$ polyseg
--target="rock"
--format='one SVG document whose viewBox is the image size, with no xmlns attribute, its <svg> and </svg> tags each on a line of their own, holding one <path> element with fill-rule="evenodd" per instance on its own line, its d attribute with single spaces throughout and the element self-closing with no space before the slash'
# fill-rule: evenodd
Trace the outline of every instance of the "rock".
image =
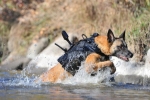
<svg viewBox="0 0 150 100">
<path fill-rule="evenodd" d="M 18 55 L 18 53 L 14 51 L 10 53 L 4 61 L 2 61 L 1 65 L 4 65 L 14 61 L 20 58 L 21 56 L 22 55 Z"/>
<path fill-rule="evenodd" d="M 30 46 L 28 51 L 27 53 L 27 57 L 22 57 L 17 54 L 17 52 L 13 51 L 15 52 L 11 52 L 7 58 L 8 59 L 6 59 L 3 61 L 0 69 L 3 70 L 12 70 L 16 69 L 17 70 L 21 70 L 27 66 L 30 60 L 37 56 L 41 51 L 47 47 L 49 43 L 49 39 L 47 38 L 41 38 L 40 40 L 35 43 L 34 43 Z M 2 68 L 3 67 L 5 68 Z"/>
<path fill-rule="evenodd" d="M 50 41 L 48 38 L 41 38 L 40 40 L 35 42 L 36 43 L 31 44 L 31 45 L 28 50 L 27 54 L 27 58 L 33 59 L 34 58 L 43 50 L 47 47 Z"/>
<path fill-rule="evenodd" d="M 6 64 L 1 65 L 0 67 L 0 71 L 4 71 L 17 70 L 21 70 L 25 68 L 31 59 L 24 57 L 17 59 L 13 61 Z"/>
<path fill-rule="evenodd" d="M 120 83 L 128 84 L 126 83 L 135 84 L 136 84 L 145 86 L 149 84 L 150 84 L 150 78 L 149 78 L 146 76 L 132 75 L 118 75 L 114 77 L 115 81 L 115 82 Z"/>
</svg>

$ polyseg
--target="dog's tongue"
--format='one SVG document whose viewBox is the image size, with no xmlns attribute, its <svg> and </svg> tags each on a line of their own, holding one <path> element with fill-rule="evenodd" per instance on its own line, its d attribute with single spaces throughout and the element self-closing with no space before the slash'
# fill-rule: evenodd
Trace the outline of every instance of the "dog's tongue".
<svg viewBox="0 0 150 100">
<path fill-rule="evenodd" d="M 130 60 L 126 57 L 122 56 L 120 56 L 120 58 L 126 61 L 128 61 Z"/>
</svg>

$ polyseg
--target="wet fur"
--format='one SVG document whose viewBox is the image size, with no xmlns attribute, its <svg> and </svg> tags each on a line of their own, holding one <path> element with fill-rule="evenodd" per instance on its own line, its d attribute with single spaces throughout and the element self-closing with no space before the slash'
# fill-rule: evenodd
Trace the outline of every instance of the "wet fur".
<svg viewBox="0 0 150 100">
<path fill-rule="evenodd" d="M 95 42 L 103 53 L 108 56 L 113 55 L 115 51 L 119 50 L 116 48 L 121 45 L 122 45 L 121 40 L 123 40 L 125 38 L 123 33 L 123 36 L 117 39 L 116 40 L 111 30 L 109 30 L 107 36 L 103 36 L 99 35 L 100 36 L 95 37 Z M 109 67 L 112 69 L 112 70 L 111 74 L 115 73 L 116 69 L 114 65 L 111 61 L 107 60 L 108 61 L 102 61 L 98 60 L 101 59 L 101 55 L 100 55 L 96 53 L 92 53 L 88 55 L 85 61 L 85 69 L 87 73 L 92 74 L 93 72 L 97 72 L 100 68 Z M 47 72 L 40 76 L 40 79 L 44 82 L 55 82 L 59 80 L 63 80 L 67 77 L 68 77 L 72 76 L 69 72 L 65 71 L 63 67 L 58 63 L 57 65 L 52 68 Z"/>
</svg>

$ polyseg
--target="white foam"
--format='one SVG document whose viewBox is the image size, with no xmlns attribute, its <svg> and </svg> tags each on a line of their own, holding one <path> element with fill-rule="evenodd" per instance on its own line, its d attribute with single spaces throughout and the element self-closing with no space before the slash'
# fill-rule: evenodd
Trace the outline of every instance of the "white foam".
<svg viewBox="0 0 150 100">
<path fill-rule="evenodd" d="M 116 68 L 116 73 L 114 74 L 119 75 L 139 75 L 145 77 L 143 76 L 147 76 L 150 77 L 150 49 L 149 49 L 145 58 L 146 60 L 145 64 L 140 64 L 142 63 L 132 61 L 126 62 L 116 57 L 112 57 L 110 58 L 113 62 Z"/>
<path fill-rule="evenodd" d="M 60 81 L 59 79 L 58 83 L 67 84 L 76 85 L 87 84 L 91 83 L 94 84 L 98 84 L 105 81 L 106 84 L 112 76 L 111 74 L 110 76 L 110 70 L 111 72 L 110 68 L 106 68 L 105 70 L 101 70 L 100 73 L 96 74 L 98 75 L 92 76 L 85 71 L 84 65 L 83 63 L 80 67 L 79 71 L 72 77 L 69 77 L 64 80 L 65 81 Z"/>
<path fill-rule="evenodd" d="M 36 57 L 32 60 L 33 61 L 29 63 L 29 66 L 32 66 L 32 64 L 36 64 L 35 68 L 36 67 L 48 67 L 50 69 L 51 68 L 58 63 L 57 61 L 58 57 L 59 56 L 54 55 L 50 55 L 40 54 L 40 55 Z"/>
</svg>

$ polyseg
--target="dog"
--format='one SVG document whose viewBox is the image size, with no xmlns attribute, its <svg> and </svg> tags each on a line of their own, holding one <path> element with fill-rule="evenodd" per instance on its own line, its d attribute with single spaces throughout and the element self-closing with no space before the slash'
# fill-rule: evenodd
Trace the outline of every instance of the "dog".
<svg viewBox="0 0 150 100">
<path fill-rule="evenodd" d="M 110 67 L 111 69 L 111 74 L 114 74 L 116 70 L 116 69 L 113 63 L 109 60 L 109 56 L 115 56 L 125 61 L 129 61 L 130 60 L 128 59 L 133 57 L 133 53 L 131 53 L 128 49 L 127 45 L 125 41 L 125 31 L 118 37 L 119 38 L 115 37 L 111 29 L 109 29 L 107 35 L 98 35 L 93 38 L 93 40 L 96 45 L 99 50 L 100 48 L 101 53 L 93 52 L 89 53 L 83 61 L 84 61 L 85 65 L 84 67 L 86 72 L 89 74 L 93 75 L 93 73 L 98 73 L 101 68 Z M 74 76 L 75 73 L 73 74 L 64 68 L 64 66 L 60 63 L 59 63 L 45 73 L 40 76 L 40 78 L 42 81 L 43 82 L 50 82 L 54 83 L 58 81 L 59 80 L 63 80 L 67 78 L 67 77 Z M 79 55 L 77 54 L 76 54 L 74 55 Z"/>
</svg>

